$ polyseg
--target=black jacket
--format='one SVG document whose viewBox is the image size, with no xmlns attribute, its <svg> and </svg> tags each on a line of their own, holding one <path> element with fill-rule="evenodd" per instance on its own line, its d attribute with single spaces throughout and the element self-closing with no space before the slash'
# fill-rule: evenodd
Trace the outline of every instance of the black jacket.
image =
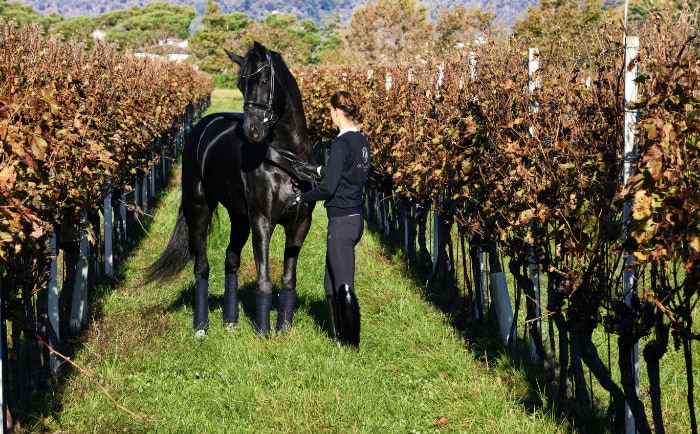
<svg viewBox="0 0 700 434">
<path fill-rule="evenodd" d="M 329 158 L 326 166 L 320 168 L 324 179 L 316 188 L 301 195 L 300 202 L 305 203 L 323 200 L 329 217 L 334 217 L 361 213 L 362 205 L 362 192 L 367 180 L 370 164 L 370 152 L 369 143 L 362 134 L 356 131 L 351 130 L 343 133 L 334 139 L 331 144 Z"/>
</svg>

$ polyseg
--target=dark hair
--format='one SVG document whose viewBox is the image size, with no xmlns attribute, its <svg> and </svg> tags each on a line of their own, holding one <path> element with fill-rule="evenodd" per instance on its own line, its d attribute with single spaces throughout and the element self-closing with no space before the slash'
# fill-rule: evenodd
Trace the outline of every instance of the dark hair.
<svg viewBox="0 0 700 434">
<path fill-rule="evenodd" d="M 361 117 L 355 96 L 349 92 L 345 91 L 336 91 L 331 97 L 330 102 L 332 107 L 343 111 L 346 116 L 356 122 L 361 122 Z"/>
</svg>

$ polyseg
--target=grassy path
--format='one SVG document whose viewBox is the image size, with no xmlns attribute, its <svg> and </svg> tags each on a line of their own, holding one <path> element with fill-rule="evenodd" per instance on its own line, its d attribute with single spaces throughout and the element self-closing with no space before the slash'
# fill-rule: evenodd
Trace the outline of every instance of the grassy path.
<svg viewBox="0 0 700 434">
<path fill-rule="evenodd" d="M 74 361 L 106 389 L 115 402 L 86 376 L 75 372 L 56 396 L 56 413 L 37 419 L 32 431 L 83 433 L 127 432 L 132 433 L 398 433 L 453 432 L 486 433 L 549 433 L 574 431 L 568 423 L 524 404 L 541 398 L 507 358 L 482 363 L 480 355 L 472 353 L 446 316 L 426 300 L 421 288 L 406 275 L 400 262 L 391 260 L 376 235 L 367 230 L 358 248 L 357 292 L 362 311 L 362 339 L 360 351 L 337 347 L 327 334 L 325 298 L 322 287 L 324 267 L 326 217 L 321 205 L 316 207 L 312 228 L 300 255 L 297 304 L 292 334 L 263 341 L 253 333 L 255 271 L 250 244 L 245 247 L 240 275 L 242 314 L 238 330 L 231 336 L 220 325 L 223 290 L 223 261 L 229 226 L 223 212 L 211 235 L 210 331 L 203 343 L 193 340 L 191 303 L 193 279 L 191 265 L 170 285 L 145 285 L 142 281 L 143 271 L 164 249 L 176 218 L 180 197 L 176 174 L 171 188 L 163 194 L 147 229 L 149 233 L 121 272 L 122 283 L 97 295 L 96 316 Z M 274 282 L 280 283 L 284 235 L 277 229 L 271 245 L 271 270 Z M 226 105 L 212 101 L 216 112 L 226 110 Z"/>
<path fill-rule="evenodd" d="M 246 246 L 241 274 L 243 311 L 240 326 L 234 335 L 227 334 L 220 325 L 223 285 L 222 266 L 228 223 L 222 218 L 212 234 L 210 244 L 212 271 L 210 308 L 211 330 L 205 342 L 195 342 L 191 328 L 192 314 L 190 303 L 193 279 L 190 266 L 172 285 L 142 285 L 143 270 L 164 248 L 173 226 L 179 201 L 179 189 L 173 188 L 164 195 L 148 229 L 149 233 L 123 271 L 123 284 L 99 296 L 99 314 L 74 360 L 100 383 L 118 403 L 147 419 L 143 420 L 119 409 L 97 386 L 82 375 L 75 374 L 66 382 L 59 413 L 36 422 L 35 430 L 60 430 L 73 433 L 134 432 L 183 433 L 276 432 L 393 433 L 420 432 L 566 432 L 570 430 L 547 414 L 529 411 L 520 403 L 530 394 L 524 375 L 502 361 L 488 367 L 472 354 L 444 315 L 424 299 L 420 288 L 402 272 L 402 266 L 389 260 L 376 236 L 367 230 L 358 248 L 357 291 L 363 314 L 362 344 L 359 351 L 337 347 L 327 334 L 325 303 L 322 286 L 326 216 L 320 206 L 315 210 L 313 227 L 300 255 L 298 299 L 292 334 L 263 341 L 254 334 L 251 318 L 254 311 L 254 269 L 250 245 Z M 282 231 L 276 231 L 271 249 L 273 277 L 277 283 L 281 275 Z"/>
</svg>

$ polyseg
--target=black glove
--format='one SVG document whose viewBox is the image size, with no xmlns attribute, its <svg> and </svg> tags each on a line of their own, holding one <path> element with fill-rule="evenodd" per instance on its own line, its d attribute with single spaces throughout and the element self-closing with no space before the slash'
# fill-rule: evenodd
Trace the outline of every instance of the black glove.
<svg viewBox="0 0 700 434">
<path fill-rule="evenodd" d="M 318 177 L 318 167 L 315 163 L 303 162 L 305 163 L 299 165 L 297 169 L 299 170 L 299 172 L 310 177 Z"/>
<path fill-rule="evenodd" d="M 285 200 L 285 210 L 287 210 L 293 206 L 295 206 L 301 204 L 300 194 L 289 195 Z"/>
</svg>

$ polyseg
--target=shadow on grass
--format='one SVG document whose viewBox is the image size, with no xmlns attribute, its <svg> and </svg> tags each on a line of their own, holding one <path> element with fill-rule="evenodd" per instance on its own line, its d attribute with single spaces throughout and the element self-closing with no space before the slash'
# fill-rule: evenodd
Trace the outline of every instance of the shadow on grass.
<svg viewBox="0 0 700 434">
<path fill-rule="evenodd" d="M 474 358 L 491 369 L 518 371 L 522 373 L 529 385 L 527 393 L 519 398 L 519 403 L 528 413 L 551 414 L 567 432 L 599 434 L 612 431 L 611 423 L 606 410 L 599 405 L 586 406 L 579 403 L 572 398 L 559 396 L 556 370 L 568 368 L 558 366 L 556 360 L 532 361 L 529 343 L 517 338 L 511 349 L 505 347 L 500 336 L 496 315 L 493 306 L 480 318 L 476 317 L 473 299 L 457 290 L 447 288 L 443 279 L 423 270 L 432 269 L 432 262 L 423 258 L 406 258 L 402 248 L 371 223 L 367 223 L 367 229 L 379 238 L 389 259 L 407 264 L 406 268 L 409 276 L 414 280 L 417 286 L 425 288 L 424 299 L 446 314 L 452 325 L 461 335 Z"/>
<path fill-rule="evenodd" d="M 239 305 L 241 308 L 241 314 L 253 319 L 255 318 L 255 295 L 256 287 L 255 282 L 250 282 L 238 287 Z M 166 309 L 170 311 L 179 311 L 186 308 L 192 314 L 194 303 L 194 293 L 195 285 L 192 283 L 180 291 L 179 296 Z M 216 311 L 219 315 L 223 309 L 223 294 L 210 294 L 208 298 L 208 306 L 210 327 L 214 324 L 223 322 L 223 318 L 211 316 Z M 276 287 L 272 293 L 277 294 Z"/>
<path fill-rule="evenodd" d="M 325 330 L 328 337 L 332 338 L 329 322 L 328 311 L 325 301 L 320 301 L 314 297 L 298 296 L 295 308 L 295 314 L 303 308 L 321 330 Z M 256 311 L 255 298 L 256 286 L 255 282 L 250 282 L 243 285 L 239 286 L 239 305 L 241 309 L 240 314 L 249 317 L 252 323 L 255 321 Z M 194 302 L 194 284 L 190 284 L 181 290 L 178 297 L 166 308 L 169 311 L 179 311 L 183 309 L 187 309 L 192 313 Z M 209 321 L 211 327 L 218 323 L 222 323 L 223 318 L 211 316 L 215 311 L 218 316 L 223 309 L 223 294 L 210 294 L 208 299 Z M 278 310 L 279 292 L 279 285 L 273 285 L 273 293 L 272 310 L 273 314 Z M 276 322 L 276 317 L 274 314 L 271 319 L 271 327 L 274 329 Z"/>
</svg>

